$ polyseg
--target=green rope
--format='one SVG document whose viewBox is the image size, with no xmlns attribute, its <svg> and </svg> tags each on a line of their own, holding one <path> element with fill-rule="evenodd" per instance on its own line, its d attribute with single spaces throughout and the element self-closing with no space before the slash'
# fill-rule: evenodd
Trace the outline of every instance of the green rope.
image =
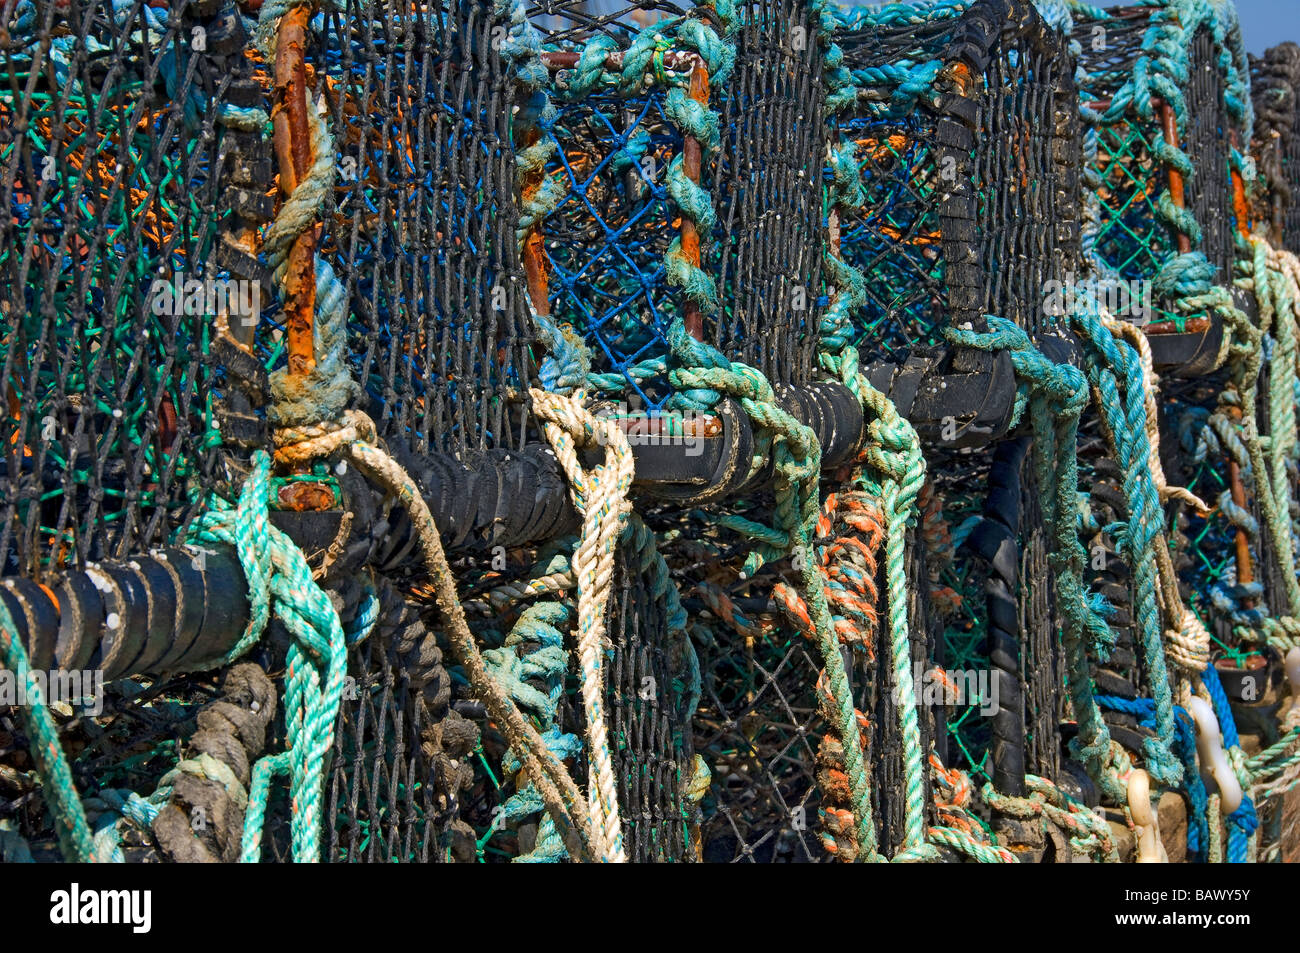
<svg viewBox="0 0 1300 953">
<path fill-rule="evenodd" d="M 221 663 L 227 665 L 255 643 L 268 619 L 270 606 L 293 638 L 288 651 L 285 699 L 287 752 L 262 757 L 254 766 L 242 844 L 242 861 L 255 863 L 260 857 L 262 832 L 271 779 L 286 774 L 290 779 L 292 851 L 296 862 L 319 861 L 323 813 L 322 802 L 326 761 L 330 752 L 346 671 L 346 639 L 336 610 L 325 592 L 315 583 L 305 557 L 289 537 L 270 523 L 267 517 L 271 460 L 265 452 L 256 452 L 237 507 L 210 509 L 194 527 L 193 539 L 234 545 L 249 582 L 252 621 L 243 638 Z"/>
<path fill-rule="evenodd" d="M 30 671 L 28 657 L 16 625 L 7 607 L 0 600 L 0 649 L 4 666 L 24 681 L 27 701 L 22 708 L 23 723 L 31 744 L 30 750 L 41 779 L 43 793 L 54 819 L 56 833 L 65 860 L 71 862 L 93 862 L 98 859 L 93 837 L 58 732 L 40 691 L 39 683 Z"/>
<path fill-rule="evenodd" d="M 988 315 L 989 333 L 952 328 L 948 334 L 956 344 L 988 350 L 1008 350 L 1021 386 L 1017 395 L 1016 416 L 1028 406 L 1034 437 L 1034 459 L 1036 475 L 1048 504 L 1045 516 L 1050 535 L 1049 560 L 1056 582 L 1058 607 L 1062 616 L 1062 641 L 1067 663 L 1067 686 L 1080 733 L 1071 745 L 1094 781 L 1116 803 L 1125 803 L 1128 791 L 1120 779 L 1132 768 L 1124 751 L 1112 741 L 1094 697 L 1088 653 L 1089 635 L 1106 626 L 1086 594 L 1082 578 L 1087 556 L 1078 533 L 1077 433 L 1081 414 L 1088 401 L 1088 386 L 1081 371 L 1067 364 L 1055 364 L 1034 348 L 1024 331 L 1009 321 Z"/>
</svg>

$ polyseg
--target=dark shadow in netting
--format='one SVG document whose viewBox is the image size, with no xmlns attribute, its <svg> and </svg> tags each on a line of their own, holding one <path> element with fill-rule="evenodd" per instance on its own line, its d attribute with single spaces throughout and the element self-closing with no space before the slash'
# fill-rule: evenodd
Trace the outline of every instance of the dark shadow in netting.
<svg viewBox="0 0 1300 953">
<path fill-rule="evenodd" d="M 1253 150 L 1264 186 L 1256 211 L 1257 217 L 1272 224 L 1271 242 L 1275 245 L 1289 245 L 1300 232 L 1300 123 L 1300 46 L 1288 41 L 1267 50 L 1263 57 L 1251 56 L 1251 94 L 1255 117 L 1254 142 Z"/>
</svg>

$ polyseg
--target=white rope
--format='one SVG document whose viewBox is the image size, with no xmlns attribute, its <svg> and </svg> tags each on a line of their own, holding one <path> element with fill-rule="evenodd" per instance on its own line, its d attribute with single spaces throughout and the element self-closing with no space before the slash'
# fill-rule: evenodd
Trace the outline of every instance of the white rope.
<svg viewBox="0 0 1300 953">
<path fill-rule="evenodd" d="M 615 421 L 596 418 L 585 409 L 581 390 L 570 397 L 533 388 L 533 408 L 570 483 L 573 501 L 583 520 L 582 533 L 571 564 L 578 583 L 578 655 L 588 743 L 589 783 L 587 802 L 593 831 L 601 832 L 601 853 L 608 862 L 627 862 L 623 847 L 616 781 L 604 710 L 605 682 L 605 616 L 615 562 L 615 551 L 631 506 L 626 499 L 633 478 L 633 457 L 626 437 Z M 577 457 L 578 447 L 603 446 L 605 461 L 587 472 Z"/>
</svg>

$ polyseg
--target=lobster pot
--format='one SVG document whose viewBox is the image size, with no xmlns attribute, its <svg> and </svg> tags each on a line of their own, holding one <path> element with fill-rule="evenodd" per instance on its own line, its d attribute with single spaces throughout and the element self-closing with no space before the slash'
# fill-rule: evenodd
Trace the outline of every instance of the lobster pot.
<svg viewBox="0 0 1300 953">
<path fill-rule="evenodd" d="M 685 11 L 646 3 L 601 17 L 580 4 L 534 4 L 531 19 L 545 34 L 553 116 L 521 114 L 515 125 L 516 150 L 536 141 L 549 151 L 545 181 L 523 181 L 520 211 L 531 222 L 529 198 L 557 188 L 550 210 L 536 221 L 523 259 L 544 277 L 533 285 L 535 304 L 582 334 L 610 393 L 621 392 L 633 409 L 660 410 L 670 397 L 668 332 L 675 319 L 730 358 L 756 366 L 774 385 L 807 383 L 813 375 L 817 320 L 825 303 L 821 287 L 821 173 L 825 150 L 820 59 L 814 27 L 802 5 L 792 0 L 765 0 L 740 5 L 733 34 L 736 62 L 729 76 L 708 72 L 690 50 L 677 44 L 676 22 Z M 630 854 L 640 859 L 817 860 L 816 737 L 802 732 L 819 723 L 813 690 L 820 668 L 806 639 L 779 625 L 752 639 L 721 623 L 693 635 L 699 662 L 679 662 L 696 651 L 667 625 L 661 598 L 625 549 L 611 614 L 610 710 L 620 747 L 620 797 Z M 698 266 L 716 294 L 709 302 L 671 283 L 664 256 L 677 239 L 687 251 L 699 243 Z M 717 142 L 698 141 L 677 117 L 671 101 L 686 93 L 717 115 Z M 708 219 L 686 215 L 669 188 L 673 174 L 696 174 L 710 212 Z M 660 53 L 639 76 L 621 72 L 640 42 L 653 33 L 662 37 Z M 577 65 L 578 52 L 597 42 L 609 44 L 603 78 L 585 77 Z M 650 525 L 661 531 L 677 527 L 683 512 L 666 508 L 646 514 Z M 706 786 L 696 772 L 696 751 L 713 774 Z"/>
<path fill-rule="evenodd" d="M 1214 283 L 1231 287 L 1233 263 L 1239 253 L 1235 235 L 1239 225 L 1234 193 L 1233 148 L 1247 150 L 1245 123 L 1227 105 L 1232 92 L 1223 62 L 1232 59 L 1235 32 L 1220 46 L 1211 23 L 1188 24 L 1179 32 L 1188 64 L 1187 79 L 1179 88 L 1186 110 L 1157 97 L 1139 103 L 1132 83 L 1139 61 L 1154 69 L 1141 47 L 1172 16 L 1164 6 L 1113 8 L 1105 19 L 1093 20 L 1077 15 L 1071 35 L 1082 47 L 1080 66 L 1086 75 L 1080 94 L 1083 104 L 1103 116 L 1095 130 L 1096 154 L 1085 157 L 1097 199 L 1089 252 L 1123 282 L 1152 282 L 1169 260 L 1184 250 L 1202 251 L 1215 270 Z M 1156 326 L 1171 321 L 1182 331 L 1186 322 L 1169 299 L 1155 299 L 1149 316 L 1121 305 L 1113 310 Z M 1162 195 L 1169 194 L 1177 205 L 1179 188 L 1183 193 L 1182 204 L 1196 220 L 1200 235 L 1181 231 L 1158 211 Z M 1194 175 L 1184 177 L 1161 156 L 1170 145 L 1177 145 L 1193 163 Z M 1107 114 L 1117 96 L 1132 100 L 1115 117 Z"/>
<path fill-rule="evenodd" d="M 823 152 L 819 58 L 815 38 L 802 5 L 790 0 L 766 0 L 739 6 L 735 64 L 729 77 L 711 77 L 696 54 L 674 42 L 679 14 L 654 4 L 630 5 L 619 16 L 595 17 L 580 13 L 582 4 L 536 4 L 532 21 L 548 34 L 544 59 L 551 71 L 552 116 L 528 114 L 515 123 L 516 148 L 538 139 L 549 153 L 544 178 L 524 181 L 521 209 L 531 223 L 530 198 L 555 191 L 524 249 L 525 263 L 534 254 L 544 279 L 533 287 L 536 305 L 581 332 L 593 355 L 593 370 L 609 377 L 608 389 L 649 410 L 661 409 L 669 395 L 665 369 L 668 329 L 679 316 L 695 336 L 762 370 L 773 382 L 806 382 L 812 370 L 820 292 L 820 174 Z M 669 93 L 694 96 L 718 116 L 719 142 L 702 144 L 673 114 Z M 671 283 L 665 254 L 676 239 L 688 258 L 698 247 L 698 264 L 714 293 L 708 301 Z M 696 176 L 708 217 L 689 220 L 669 190 L 675 174 Z M 623 68 L 648 33 L 666 37 L 642 77 Z M 603 76 L 589 76 L 576 66 L 579 52 L 596 41 L 610 43 Z"/>
<path fill-rule="evenodd" d="M 366 392 L 363 403 L 384 435 L 403 438 L 415 452 L 455 454 L 521 446 L 525 417 L 517 393 L 529 385 L 527 297 L 515 239 L 514 166 L 508 127 L 516 94 L 496 42 L 500 28 L 488 3 L 464 0 L 436 7 L 407 0 L 350 0 L 318 19 L 317 48 L 307 54 L 322 72 L 336 152 L 334 206 L 321 239 L 321 251 L 346 289 L 350 317 L 349 347 L 354 373 Z"/>
<path fill-rule="evenodd" d="M 0 551 L 4 572 L 44 579 L 60 569 L 161 544 L 188 521 L 220 477 L 218 453 L 222 378 L 215 365 L 217 321 L 238 325 L 256 308 L 261 288 L 230 271 L 217 241 L 218 225 L 231 206 L 236 171 L 260 155 L 237 144 L 222 111 L 245 102 L 251 90 L 241 67 L 231 65 L 232 40 L 212 19 L 193 16 L 184 2 L 145 6 L 39 2 L 7 6 L 0 16 L 8 40 L 0 59 L 0 126 L 6 131 L 0 149 L 0 358 L 5 411 L 0 426 Z M 199 25 L 212 31 L 207 51 L 191 53 L 186 37 Z"/>
<path fill-rule="evenodd" d="M 1054 777 L 1059 756 L 1059 683 L 1043 668 L 1054 666 L 1055 638 L 1048 576 L 1020 574 L 1046 560 L 1041 514 L 1020 484 L 1025 448 L 1010 462 L 998 453 L 954 453 L 955 442 L 982 447 L 1005 430 L 1012 378 L 987 355 L 951 349 L 943 336 L 950 325 L 984 328 L 984 314 L 1002 315 L 1039 337 L 1053 329 L 1060 312 L 1048 306 L 1053 291 L 1079 270 L 1078 118 L 1072 67 L 1061 36 L 1027 6 L 1007 10 L 977 3 L 965 11 L 845 12 L 839 42 L 860 93 L 855 105 L 837 120 L 839 136 L 852 143 L 866 198 L 861 209 L 837 208 L 840 255 L 866 276 L 866 304 L 857 313 L 858 347 L 876 387 L 888 387 L 925 441 L 933 488 L 921 515 L 928 568 L 919 584 L 937 631 L 928 657 L 951 675 L 956 692 L 936 693 L 926 678 L 936 749 L 942 759 L 1006 790 L 1022 783 L 1027 766 Z M 990 717 L 977 678 L 998 678 L 1001 708 Z M 925 394 L 943 395 L 951 387 L 967 395 L 949 410 Z M 1015 566 L 992 560 L 1001 539 L 1018 554 Z M 999 374 L 1005 374 L 1005 408 L 991 411 Z M 1015 659 L 1018 663 L 1000 672 L 989 659 Z M 977 410 L 978 431 L 965 425 Z M 964 530 L 954 544 L 951 526 Z"/>
<path fill-rule="evenodd" d="M 1300 47 L 1288 41 L 1267 50 L 1262 58 L 1251 56 L 1251 94 L 1255 117 L 1254 154 L 1263 186 L 1256 209 L 1256 217 L 1271 224 L 1271 242 L 1276 246 L 1294 247 L 1300 226 L 1300 130 L 1297 126 L 1300 110 Z"/>
<path fill-rule="evenodd" d="M 859 315 L 859 349 L 872 360 L 900 363 L 910 355 L 945 345 L 944 329 L 957 324 L 982 328 L 984 314 L 997 314 L 1031 330 L 1044 323 L 1045 285 L 1076 269 L 1078 254 L 1077 134 L 1071 64 L 1061 39 L 1029 5 L 1014 4 L 1011 18 L 995 4 L 977 3 L 956 18 L 946 9 L 927 22 L 924 7 L 902 24 L 868 10 L 845 9 L 838 40 L 859 91 L 857 104 L 839 118 L 839 137 L 853 143 L 866 199 L 860 209 L 838 208 L 840 255 L 867 276 L 866 302 Z"/>
</svg>

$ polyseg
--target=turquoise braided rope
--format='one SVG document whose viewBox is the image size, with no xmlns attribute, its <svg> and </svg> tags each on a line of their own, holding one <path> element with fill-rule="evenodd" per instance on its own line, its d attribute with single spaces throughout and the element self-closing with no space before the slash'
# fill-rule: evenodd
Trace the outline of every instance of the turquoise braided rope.
<svg viewBox="0 0 1300 953">
<path fill-rule="evenodd" d="M 881 482 L 871 489 L 880 496 L 886 519 L 886 574 L 891 652 L 904 761 L 905 825 L 898 860 L 929 860 L 938 856 L 934 847 L 926 842 L 924 757 L 921 747 L 916 695 L 912 677 L 908 592 L 905 557 L 907 527 L 915 519 L 915 501 L 925 480 L 925 466 L 915 432 L 887 398 L 869 385 L 859 368 L 852 315 L 866 303 L 866 277 L 824 243 L 823 263 L 837 291 L 819 324 L 818 359 L 821 366 L 851 389 L 872 419 L 868 429 L 869 441 L 866 462 L 876 470 Z M 857 104 L 856 76 L 843 67 L 843 53 L 833 39 L 838 20 L 823 0 L 813 0 L 807 8 L 817 19 L 828 111 L 833 113 Z M 830 182 L 825 203 L 832 209 L 856 210 L 864 204 L 865 193 L 853 143 L 840 134 L 839 144 L 829 147 Z M 875 835 L 868 782 L 852 790 L 859 844 L 870 844 L 870 854 L 875 853 Z M 933 82 L 937 68 L 918 84 L 907 87 L 918 95 Z"/>
<path fill-rule="evenodd" d="M 31 743 L 30 750 L 42 783 L 41 790 L 53 817 L 60 848 L 66 861 L 88 863 L 98 859 L 95 843 L 58 732 L 40 691 L 39 683 L 31 673 L 27 654 L 17 627 L 7 607 L 0 600 L 0 656 L 4 666 L 24 683 L 27 702 L 22 708 L 23 724 Z"/>
<path fill-rule="evenodd" d="M 1154 701 L 1158 737 L 1147 739 L 1144 748 L 1147 771 L 1158 783 L 1172 787 L 1181 781 L 1182 765 L 1173 753 L 1176 728 L 1157 597 L 1155 545 L 1163 525 L 1163 509 L 1148 466 L 1150 451 L 1147 429 L 1145 379 L 1137 353 L 1126 343 L 1118 342 L 1102 323 L 1096 301 L 1089 295 L 1068 318 L 1084 344 L 1085 366 L 1089 381 L 1100 397 L 1099 408 L 1116 445 L 1129 517 L 1121 536 L 1123 552 L 1133 572 L 1136 608 L 1141 632 L 1143 655 Z"/>
<path fill-rule="evenodd" d="M 1034 436 L 1034 459 L 1037 478 L 1048 502 L 1046 517 L 1052 541 L 1048 556 L 1056 581 L 1058 604 L 1062 617 L 1062 641 L 1067 663 L 1067 686 L 1080 733 L 1072 745 L 1094 782 L 1116 803 L 1125 803 L 1128 791 L 1119 778 L 1128 771 L 1127 757 L 1112 741 L 1094 696 L 1087 649 L 1088 635 L 1106 626 L 1082 585 L 1086 554 L 1078 533 L 1077 435 L 1080 416 L 1088 401 L 1088 386 L 1082 372 L 1067 364 L 1055 364 L 1033 347 L 1026 333 L 1012 322 L 988 315 L 990 331 L 983 334 L 951 327 L 947 334 L 956 344 L 989 350 L 1007 350 L 1022 388 L 1017 398 L 1017 412 L 1028 404 Z"/>
<path fill-rule="evenodd" d="M 1258 434 L 1248 434 L 1249 455 L 1256 478 L 1256 492 L 1279 562 L 1291 617 L 1300 616 L 1300 584 L 1296 576 L 1295 545 L 1291 515 L 1295 502 L 1292 490 L 1293 472 L 1297 457 L 1296 405 L 1295 397 L 1297 344 L 1294 308 L 1289 285 L 1269 264 L 1267 242 L 1253 238 L 1249 282 L 1258 303 L 1261 334 L 1267 336 L 1272 332 L 1268 387 L 1269 432 L 1266 449 Z M 1254 414 L 1249 419 L 1253 426 Z"/>
<path fill-rule="evenodd" d="M 334 731 L 346 673 L 346 638 L 334 606 L 313 579 L 304 556 L 288 536 L 269 523 L 266 517 L 271 463 L 269 455 L 258 450 L 236 508 L 210 509 L 193 528 L 193 540 L 234 544 L 249 579 L 253 618 L 265 624 L 269 604 L 293 638 L 289 647 L 285 697 L 287 751 L 260 759 L 254 766 L 241 853 L 245 863 L 259 860 L 262 831 L 271 778 L 287 774 L 290 778 L 292 850 L 297 862 L 319 862 L 323 814 L 322 805 L 325 764 L 333 744 Z M 260 632 L 251 627 L 224 662 L 232 661 L 253 644 Z"/>
</svg>

